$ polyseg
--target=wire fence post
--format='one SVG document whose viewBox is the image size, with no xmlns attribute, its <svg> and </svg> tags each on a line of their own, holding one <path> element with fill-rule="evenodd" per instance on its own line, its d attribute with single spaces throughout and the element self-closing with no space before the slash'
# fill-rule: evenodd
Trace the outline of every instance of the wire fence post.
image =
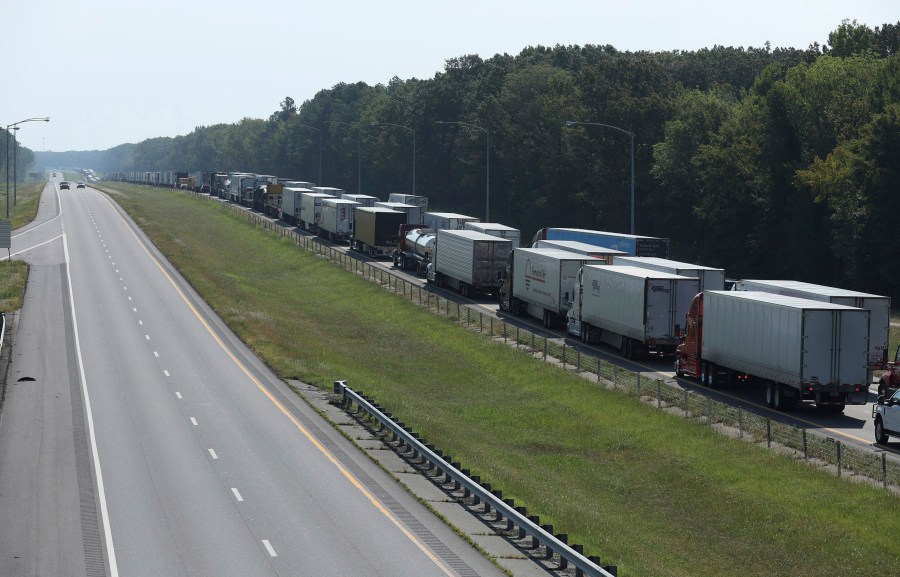
<svg viewBox="0 0 900 577">
<path fill-rule="evenodd" d="M 771 448 L 772 435 L 771 432 L 771 418 L 767 418 L 766 420 L 767 438 L 767 448 Z"/>
<path fill-rule="evenodd" d="M 547 337 L 544 337 L 544 345 L 543 358 L 545 362 L 547 358 L 548 343 L 548 341 Z"/>
<path fill-rule="evenodd" d="M 881 455 L 882 482 L 883 488 L 887 489 L 887 470 L 886 457 L 886 453 L 882 452 Z"/>
<path fill-rule="evenodd" d="M 689 393 L 688 389 L 684 389 L 684 414 L 687 419 L 689 413 L 688 409 L 689 405 Z"/>
<path fill-rule="evenodd" d="M 713 421 L 712 416 L 713 410 L 712 397 L 707 396 L 707 417 L 708 425 L 712 427 Z"/>
<path fill-rule="evenodd" d="M 739 439 L 743 439 L 744 434 L 743 419 L 743 411 L 741 407 L 738 407 L 738 413 L 739 435 Z"/>
<path fill-rule="evenodd" d="M 804 461 L 808 461 L 808 440 L 807 431 L 804 427 L 802 430 L 802 439 L 803 451 Z"/>
<path fill-rule="evenodd" d="M 837 439 L 836 444 L 836 448 L 837 470 L 837 474 L 839 478 L 842 473 L 841 445 L 841 441 Z"/>
<path fill-rule="evenodd" d="M 657 380 L 657 408 L 660 409 L 661 407 L 661 382 Z"/>
<path fill-rule="evenodd" d="M 636 394 L 638 399 L 642 398 L 641 397 L 641 376 L 640 372 L 637 372 L 636 377 Z"/>
<path fill-rule="evenodd" d="M 567 348 L 565 343 L 563 343 L 562 352 L 562 359 L 561 357 L 563 371 L 566 367 L 566 350 Z"/>
<path fill-rule="evenodd" d="M 601 363 L 600 359 L 597 359 L 596 372 L 596 376 L 598 385 L 601 379 Z"/>
</svg>

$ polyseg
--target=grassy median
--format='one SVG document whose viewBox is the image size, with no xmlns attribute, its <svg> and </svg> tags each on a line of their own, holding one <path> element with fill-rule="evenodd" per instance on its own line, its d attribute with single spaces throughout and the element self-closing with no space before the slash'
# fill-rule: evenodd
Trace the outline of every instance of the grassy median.
<svg viewBox="0 0 900 577">
<path fill-rule="evenodd" d="M 213 204 L 170 191 L 119 185 L 114 197 L 242 338 L 282 376 L 326 386 L 339 377 L 367 393 L 417 431 L 543 519 L 607 563 L 616 563 L 622 576 L 816 575 L 893 575 L 900 555 L 900 500 L 876 488 L 844 481 L 755 446 L 725 438 L 709 429 L 660 412 L 434 316 L 235 217 Z"/>
</svg>

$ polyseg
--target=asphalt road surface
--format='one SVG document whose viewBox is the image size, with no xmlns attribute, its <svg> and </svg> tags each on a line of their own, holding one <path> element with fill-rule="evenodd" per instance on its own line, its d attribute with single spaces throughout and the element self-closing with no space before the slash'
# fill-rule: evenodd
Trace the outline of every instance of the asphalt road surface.
<svg viewBox="0 0 900 577">
<path fill-rule="evenodd" d="M 220 321 L 107 196 L 89 188 L 58 191 L 52 182 L 45 191 L 37 221 L 14 235 L 12 253 L 32 264 L 25 302 L 17 325 L 6 401 L 0 423 L 0 575 L 224 576 L 305 575 L 414 576 L 501 575 L 497 570 L 293 395 Z"/>
</svg>

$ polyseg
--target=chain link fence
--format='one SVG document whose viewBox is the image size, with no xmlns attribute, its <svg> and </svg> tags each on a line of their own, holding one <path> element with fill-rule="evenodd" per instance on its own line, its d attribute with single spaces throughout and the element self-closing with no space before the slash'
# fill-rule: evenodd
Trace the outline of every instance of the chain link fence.
<svg viewBox="0 0 900 577">
<path fill-rule="evenodd" d="M 594 356 L 582 354 L 578 349 L 568 346 L 562 338 L 548 338 L 443 297 L 391 271 L 319 242 L 316 237 L 300 234 L 259 214 L 230 203 L 220 203 L 223 208 L 281 237 L 290 239 L 304 249 L 372 282 L 412 303 L 485 335 L 576 373 L 597 383 L 643 401 L 669 413 L 715 428 L 724 434 L 774 450 L 833 472 L 839 476 L 850 476 L 900 493 L 900 462 L 888 458 L 883 451 L 877 452 L 846 444 L 817 432 L 774 421 L 769 418 L 720 402 L 700 393 L 671 386 L 666 380 L 627 370 Z M 206 194 L 190 193 L 201 198 L 211 199 Z"/>
</svg>

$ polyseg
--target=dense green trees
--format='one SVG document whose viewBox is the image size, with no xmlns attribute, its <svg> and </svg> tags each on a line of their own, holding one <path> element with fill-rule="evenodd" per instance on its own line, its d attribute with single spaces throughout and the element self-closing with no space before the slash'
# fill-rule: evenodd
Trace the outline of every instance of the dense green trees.
<svg viewBox="0 0 900 577">
<path fill-rule="evenodd" d="M 112 149 L 94 167 L 109 170 L 243 170 L 317 182 L 321 148 L 322 184 L 380 196 L 412 190 L 412 134 L 387 122 L 416 130 L 416 191 L 429 197 L 432 208 L 485 216 L 486 140 L 484 131 L 436 121 L 467 123 L 490 131 L 490 218 L 521 228 L 526 237 L 542 226 L 576 226 L 628 232 L 630 163 L 628 134 L 596 126 L 565 127 L 566 119 L 607 124 L 635 133 L 636 232 L 670 238 L 672 257 L 725 267 L 731 277 L 793 278 L 900 296 L 900 277 L 894 278 L 879 261 L 894 251 L 893 219 L 900 166 L 897 130 L 900 116 L 900 22 L 872 28 L 845 20 L 829 37 L 829 46 L 792 49 L 714 47 L 694 52 L 623 53 L 610 46 L 528 47 L 516 56 L 501 54 L 486 60 L 472 54 L 447 60 L 444 70 L 429 79 L 392 79 L 387 85 L 339 84 L 299 105 L 287 96 L 269 119 L 245 119 L 236 124 L 199 127 L 186 136 L 153 139 Z"/>
</svg>

